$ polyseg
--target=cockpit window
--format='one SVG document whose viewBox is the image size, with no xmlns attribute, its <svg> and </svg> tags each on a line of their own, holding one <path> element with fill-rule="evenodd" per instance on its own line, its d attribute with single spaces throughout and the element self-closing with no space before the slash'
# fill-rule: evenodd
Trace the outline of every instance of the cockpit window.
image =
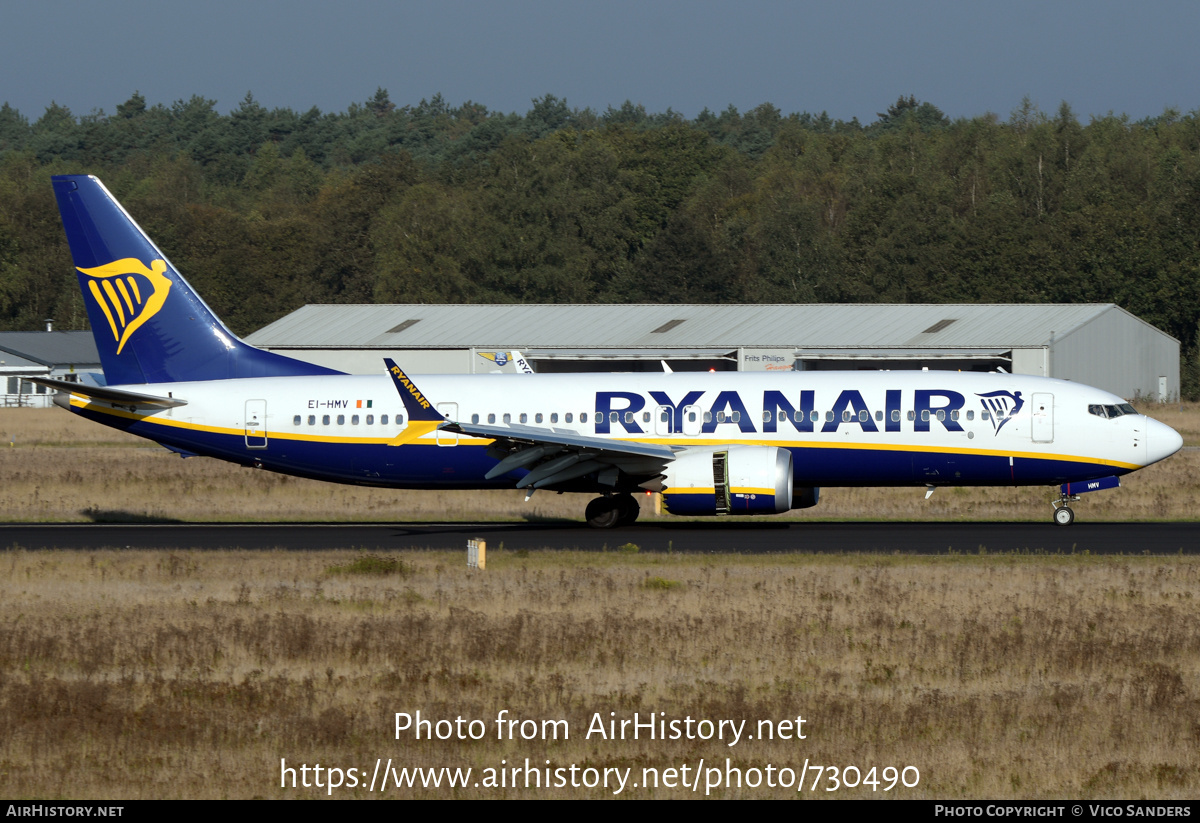
<svg viewBox="0 0 1200 823">
<path fill-rule="evenodd" d="M 1107 418 L 1111 419 L 1130 414 L 1137 414 L 1136 410 L 1128 403 L 1120 404 L 1089 404 L 1088 409 L 1089 413 L 1103 418 Z"/>
</svg>

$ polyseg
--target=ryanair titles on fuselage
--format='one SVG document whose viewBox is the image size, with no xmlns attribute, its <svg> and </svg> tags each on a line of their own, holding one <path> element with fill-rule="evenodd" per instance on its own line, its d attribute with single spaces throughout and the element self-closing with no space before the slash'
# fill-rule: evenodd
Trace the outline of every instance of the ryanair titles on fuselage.
<svg viewBox="0 0 1200 823">
<path fill-rule="evenodd" d="M 934 421 L 953 433 L 964 431 L 957 414 L 968 404 L 963 393 L 947 389 L 917 389 L 912 392 L 906 405 L 902 389 L 885 390 L 881 419 L 857 389 L 842 390 L 823 418 L 818 412 L 815 390 L 800 390 L 798 405 L 794 405 L 785 392 L 770 389 L 763 392 L 760 416 L 753 415 L 737 390 L 718 391 L 707 409 L 700 430 L 702 434 L 716 433 L 718 426 L 737 426 L 742 433 L 772 433 L 788 426 L 799 432 L 837 432 L 840 426 L 858 426 L 864 432 L 899 432 L 909 410 L 913 413 L 909 421 L 916 432 L 928 432 Z M 595 430 L 597 434 L 646 434 L 637 414 L 652 407 L 665 407 L 671 411 L 673 432 L 683 429 L 685 409 L 698 404 L 706 392 L 697 389 L 674 399 L 663 391 L 650 391 L 647 396 L 637 392 L 597 391 L 595 405 Z M 1024 404 L 1019 392 L 1003 392 L 1008 402 L 1003 406 L 1008 416 L 1014 415 Z"/>
<path fill-rule="evenodd" d="M 771 389 L 762 391 L 761 406 L 746 401 L 738 390 L 691 390 L 672 397 L 669 392 L 594 391 L 594 413 L 580 416 L 579 423 L 589 425 L 596 435 L 624 436 L 656 433 L 655 416 L 666 410 L 670 415 L 670 431 L 683 432 L 685 414 L 692 410 L 699 414 L 697 434 L 713 434 L 735 425 L 740 433 L 751 434 L 793 431 L 804 433 L 835 433 L 842 427 L 856 426 L 863 432 L 931 431 L 935 425 L 949 432 L 963 432 L 963 411 L 969 404 L 975 406 L 996 434 L 1023 409 L 1025 402 L 1021 391 L 993 391 L 971 397 L 950 389 L 883 390 L 883 406 L 869 404 L 859 389 L 842 389 L 830 406 L 817 406 L 817 391 L 807 389 L 792 393 Z M 482 398 L 456 398 L 464 412 L 515 412 L 523 409 L 507 400 L 503 409 Z M 308 400 L 307 409 L 371 408 L 374 400 Z M 401 386 L 411 393 L 423 409 L 431 404 L 397 367 L 394 371 Z M 567 411 L 571 401 L 552 401 Z"/>
</svg>

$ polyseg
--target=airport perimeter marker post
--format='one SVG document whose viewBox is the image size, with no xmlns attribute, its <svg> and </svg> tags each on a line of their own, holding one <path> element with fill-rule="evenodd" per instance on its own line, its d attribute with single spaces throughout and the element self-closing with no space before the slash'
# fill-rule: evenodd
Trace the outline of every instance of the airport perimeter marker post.
<svg viewBox="0 0 1200 823">
<path fill-rule="evenodd" d="M 468 568 L 477 568 L 484 571 L 486 567 L 486 541 L 478 539 L 469 539 L 467 545 L 467 564 Z"/>
</svg>

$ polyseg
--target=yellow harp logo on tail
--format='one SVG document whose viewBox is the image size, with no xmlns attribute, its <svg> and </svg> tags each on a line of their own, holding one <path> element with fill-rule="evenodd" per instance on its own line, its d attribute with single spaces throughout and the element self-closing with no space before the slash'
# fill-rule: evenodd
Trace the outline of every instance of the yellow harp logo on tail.
<svg viewBox="0 0 1200 823">
<path fill-rule="evenodd" d="M 149 268 L 137 258 L 125 258 L 94 268 L 77 268 L 88 277 L 87 287 L 107 319 L 117 344 L 118 355 L 132 334 L 163 307 L 172 282 L 165 276 L 166 265 L 163 259 L 154 259 Z M 139 285 L 139 278 L 144 278 L 144 282 Z"/>
</svg>

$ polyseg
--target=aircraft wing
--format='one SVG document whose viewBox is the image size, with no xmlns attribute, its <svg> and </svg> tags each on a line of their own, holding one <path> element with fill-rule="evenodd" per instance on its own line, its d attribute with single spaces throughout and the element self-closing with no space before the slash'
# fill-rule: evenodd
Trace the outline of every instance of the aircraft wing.
<svg viewBox="0 0 1200 823">
<path fill-rule="evenodd" d="M 385 365 L 410 417 L 409 428 L 413 433 L 405 442 L 437 429 L 493 440 L 488 453 L 499 461 L 484 477 L 489 480 L 518 469 L 528 468 L 529 472 L 517 482 L 517 488 L 528 488 L 531 495 L 537 489 L 559 484 L 594 473 L 601 485 L 615 486 L 621 472 L 636 477 L 657 477 L 667 464 L 675 459 L 675 451 L 664 445 L 631 442 L 586 436 L 572 431 L 519 425 L 502 426 L 446 421 L 410 378 L 389 358 L 384 358 Z"/>
<path fill-rule="evenodd" d="M 595 472 L 602 484 L 615 485 L 619 472 L 641 477 L 660 475 L 666 465 L 675 459 L 675 451 L 664 445 L 614 440 L 581 435 L 572 431 L 519 425 L 505 426 L 452 422 L 443 426 L 444 430 L 494 440 L 489 452 L 500 461 L 485 475 L 485 479 L 491 479 L 521 468 L 529 468 L 530 472 L 517 482 L 517 487 L 533 490 L 562 483 Z"/>
<path fill-rule="evenodd" d="M 187 401 L 178 398 L 149 395 L 114 388 L 94 386 L 37 376 L 26 376 L 21 379 L 66 393 L 87 397 L 134 410 L 147 409 L 164 409 L 186 405 Z"/>
</svg>

